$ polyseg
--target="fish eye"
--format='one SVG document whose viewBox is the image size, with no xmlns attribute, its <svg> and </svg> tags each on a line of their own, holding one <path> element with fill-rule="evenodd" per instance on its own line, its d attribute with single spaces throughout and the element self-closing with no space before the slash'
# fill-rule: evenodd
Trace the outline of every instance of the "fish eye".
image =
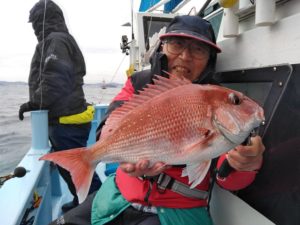
<svg viewBox="0 0 300 225">
<path fill-rule="evenodd" d="M 232 93 L 229 94 L 229 99 L 232 104 L 237 105 L 241 104 L 241 100 L 236 94 Z"/>
</svg>

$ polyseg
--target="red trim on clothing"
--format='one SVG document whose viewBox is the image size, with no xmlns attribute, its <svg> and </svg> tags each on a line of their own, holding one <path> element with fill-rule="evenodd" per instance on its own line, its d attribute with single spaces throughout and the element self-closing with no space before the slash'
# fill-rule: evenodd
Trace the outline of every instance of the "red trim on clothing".
<svg viewBox="0 0 300 225">
<path fill-rule="evenodd" d="M 114 97 L 113 101 L 128 101 L 132 96 L 134 92 L 134 89 L 132 85 L 131 80 L 132 79 L 128 78 L 125 84 L 122 89 L 119 93 L 119 94 Z"/>
<path fill-rule="evenodd" d="M 235 170 L 231 172 L 226 178 L 222 179 L 218 177 L 217 178 L 217 183 L 222 187 L 228 190 L 234 191 L 242 189 L 246 187 L 252 183 L 256 177 L 257 171 L 237 171 Z M 226 158 L 226 153 L 219 158 L 217 165 L 218 170 Z"/>
<path fill-rule="evenodd" d="M 160 37 L 161 40 L 167 37 L 174 37 L 174 36 L 187 38 L 191 38 L 205 43 L 206 44 L 207 44 L 212 47 L 218 52 L 216 53 L 221 53 L 222 51 L 216 44 L 209 40 L 207 40 L 203 38 L 194 36 L 194 35 L 183 33 L 165 33 L 167 34 L 162 34 Z"/>
<path fill-rule="evenodd" d="M 152 188 L 149 180 L 145 179 L 143 180 L 139 178 L 130 176 L 126 173 L 121 170 L 122 169 L 117 169 L 116 176 L 116 183 L 122 195 L 127 201 L 132 202 L 139 203 L 145 205 L 149 205 L 172 208 L 192 208 L 196 207 L 207 206 L 207 199 L 201 200 L 193 198 L 189 198 L 175 192 L 167 188 L 162 194 L 157 188 L 156 182 L 152 182 Z M 231 191 L 242 189 L 246 187 L 254 181 L 257 171 L 232 171 L 226 179 L 217 179 L 217 183 L 222 187 L 228 190 L 233 190 Z M 188 177 L 181 177 L 182 172 L 182 168 L 173 167 L 164 171 L 164 172 L 175 179 L 180 181 L 188 185 Z M 204 179 L 196 188 L 202 190 L 207 191 L 209 187 L 209 183 L 210 173 L 208 173 Z M 218 161 L 217 165 L 218 169 L 226 157 L 225 155 L 222 155 Z M 146 196 L 149 191 L 148 201 L 144 201 Z"/>
</svg>

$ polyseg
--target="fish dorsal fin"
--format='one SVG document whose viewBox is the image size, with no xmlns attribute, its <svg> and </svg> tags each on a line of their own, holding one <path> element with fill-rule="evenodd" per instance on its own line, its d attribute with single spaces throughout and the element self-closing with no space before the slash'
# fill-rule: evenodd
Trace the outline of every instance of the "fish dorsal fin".
<svg viewBox="0 0 300 225">
<path fill-rule="evenodd" d="M 165 92 L 180 86 L 186 85 L 191 83 L 188 79 L 184 78 L 178 78 L 175 76 L 167 73 L 171 78 L 167 78 L 157 75 L 155 75 L 153 80 L 154 84 L 148 84 L 144 90 L 139 91 L 139 94 L 134 94 L 132 98 L 117 109 L 113 111 L 107 120 L 102 130 L 101 134 L 101 138 L 106 137 L 113 133 L 115 129 L 123 118 L 134 109 L 137 107 L 142 106 L 155 97 Z"/>
</svg>

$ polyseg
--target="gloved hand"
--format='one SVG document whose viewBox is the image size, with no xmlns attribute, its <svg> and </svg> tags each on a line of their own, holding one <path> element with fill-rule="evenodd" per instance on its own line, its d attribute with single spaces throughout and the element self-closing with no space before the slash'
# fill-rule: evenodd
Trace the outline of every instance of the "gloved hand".
<svg viewBox="0 0 300 225">
<path fill-rule="evenodd" d="M 26 102 L 28 103 L 24 103 L 20 106 L 19 111 L 19 120 L 23 120 L 24 119 L 24 115 L 23 115 L 24 113 L 32 110 L 32 108 L 30 104 L 30 102 Z"/>
</svg>

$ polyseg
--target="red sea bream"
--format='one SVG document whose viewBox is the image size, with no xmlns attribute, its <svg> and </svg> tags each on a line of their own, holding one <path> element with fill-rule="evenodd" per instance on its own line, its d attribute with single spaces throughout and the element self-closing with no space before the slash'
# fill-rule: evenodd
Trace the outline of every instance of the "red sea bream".
<svg viewBox="0 0 300 225">
<path fill-rule="evenodd" d="M 208 171 L 211 159 L 216 157 L 228 151 L 243 142 L 254 128 L 259 126 L 264 119 L 263 109 L 255 102 L 241 93 L 221 86 L 192 84 L 189 80 L 171 77 L 171 79 L 157 76 L 153 84 L 149 86 L 112 113 L 103 128 L 100 140 L 88 149 L 82 148 L 50 153 L 40 159 L 51 161 L 70 171 L 74 183 L 76 187 L 80 202 L 86 198 L 94 170 L 99 162 L 136 162 L 140 159 L 148 159 L 152 163 L 159 161 L 164 162 L 169 165 L 186 164 L 186 168 L 183 171 L 183 176 L 188 176 L 192 188 L 200 183 Z"/>
</svg>

